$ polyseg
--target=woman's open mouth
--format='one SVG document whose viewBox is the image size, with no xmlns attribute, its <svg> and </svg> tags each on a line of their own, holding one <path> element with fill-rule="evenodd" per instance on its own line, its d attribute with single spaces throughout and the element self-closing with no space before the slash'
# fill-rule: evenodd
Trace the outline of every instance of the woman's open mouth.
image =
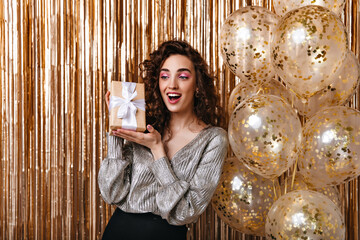
<svg viewBox="0 0 360 240">
<path fill-rule="evenodd" d="M 177 103 L 180 99 L 181 98 L 181 94 L 179 93 L 167 93 L 168 98 L 169 102 L 169 103 L 173 104 Z"/>
</svg>

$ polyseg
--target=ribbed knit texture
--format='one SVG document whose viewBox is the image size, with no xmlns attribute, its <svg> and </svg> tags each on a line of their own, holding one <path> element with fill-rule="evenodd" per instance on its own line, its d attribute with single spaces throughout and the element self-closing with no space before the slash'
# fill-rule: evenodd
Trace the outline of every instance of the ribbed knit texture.
<svg viewBox="0 0 360 240">
<path fill-rule="evenodd" d="M 228 141 L 226 131 L 218 127 L 206 127 L 195 138 L 176 153 L 171 161 L 166 157 L 155 160 L 150 150 L 143 146 L 131 142 L 123 143 L 123 139 L 113 136 L 108 136 L 108 156 L 102 161 L 99 172 L 98 181 L 101 194 L 104 200 L 110 204 L 115 204 L 125 212 L 139 213 L 150 212 L 159 215 L 173 225 L 181 225 L 193 222 L 203 213 L 210 201 L 220 178 L 223 163 L 227 153 Z"/>
</svg>

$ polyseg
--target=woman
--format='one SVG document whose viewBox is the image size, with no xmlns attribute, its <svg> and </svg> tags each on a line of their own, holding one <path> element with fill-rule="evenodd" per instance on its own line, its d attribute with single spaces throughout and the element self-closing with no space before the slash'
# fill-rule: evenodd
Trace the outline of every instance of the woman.
<svg viewBox="0 0 360 240">
<path fill-rule="evenodd" d="M 152 124 L 147 126 L 148 133 L 143 133 L 120 129 L 112 132 L 113 136 L 108 136 L 108 155 L 101 164 L 98 179 L 101 194 L 106 203 L 118 205 L 103 234 L 103 239 L 186 239 L 186 224 L 193 222 L 203 213 L 209 203 L 220 178 L 223 161 L 226 155 L 228 143 L 227 134 L 222 128 L 216 127 L 219 110 L 213 80 L 208 71 L 208 67 L 200 54 L 187 43 L 182 41 L 167 41 L 160 45 L 159 49 L 150 54 L 150 59 L 145 61 L 140 65 L 146 91 L 147 115 L 147 122 Z M 109 91 L 105 96 L 109 107 Z M 127 140 L 125 145 L 123 139 Z"/>
</svg>

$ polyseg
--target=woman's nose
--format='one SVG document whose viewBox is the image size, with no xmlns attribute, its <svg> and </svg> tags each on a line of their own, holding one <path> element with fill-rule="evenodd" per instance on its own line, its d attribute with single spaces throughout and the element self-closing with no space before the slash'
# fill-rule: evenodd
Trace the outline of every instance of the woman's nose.
<svg viewBox="0 0 360 240">
<path fill-rule="evenodd" d="M 178 83 L 176 78 L 172 78 L 170 79 L 169 88 L 172 89 L 177 89 L 178 87 Z"/>
</svg>

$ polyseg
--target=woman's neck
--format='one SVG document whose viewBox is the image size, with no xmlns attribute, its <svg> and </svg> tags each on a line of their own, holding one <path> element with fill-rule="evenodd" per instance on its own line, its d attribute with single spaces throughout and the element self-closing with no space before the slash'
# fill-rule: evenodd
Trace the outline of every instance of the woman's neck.
<svg viewBox="0 0 360 240">
<path fill-rule="evenodd" d="M 169 123 L 168 128 L 170 132 L 175 133 L 179 131 L 186 130 L 193 132 L 198 132 L 202 130 L 206 125 L 204 122 L 197 118 L 197 117 L 193 111 L 185 114 L 183 113 L 171 113 L 171 115 Z"/>
<path fill-rule="evenodd" d="M 171 131 L 173 132 L 177 132 L 184 129 L 189 129 L 190 126 L 194 125 L 198 125 L 198 120 L 194 112 L 192 110 L 190 113 L 190 111 L 187 113 L 171 113 L 169 124 L 168 126 Z"/>
</svg>

